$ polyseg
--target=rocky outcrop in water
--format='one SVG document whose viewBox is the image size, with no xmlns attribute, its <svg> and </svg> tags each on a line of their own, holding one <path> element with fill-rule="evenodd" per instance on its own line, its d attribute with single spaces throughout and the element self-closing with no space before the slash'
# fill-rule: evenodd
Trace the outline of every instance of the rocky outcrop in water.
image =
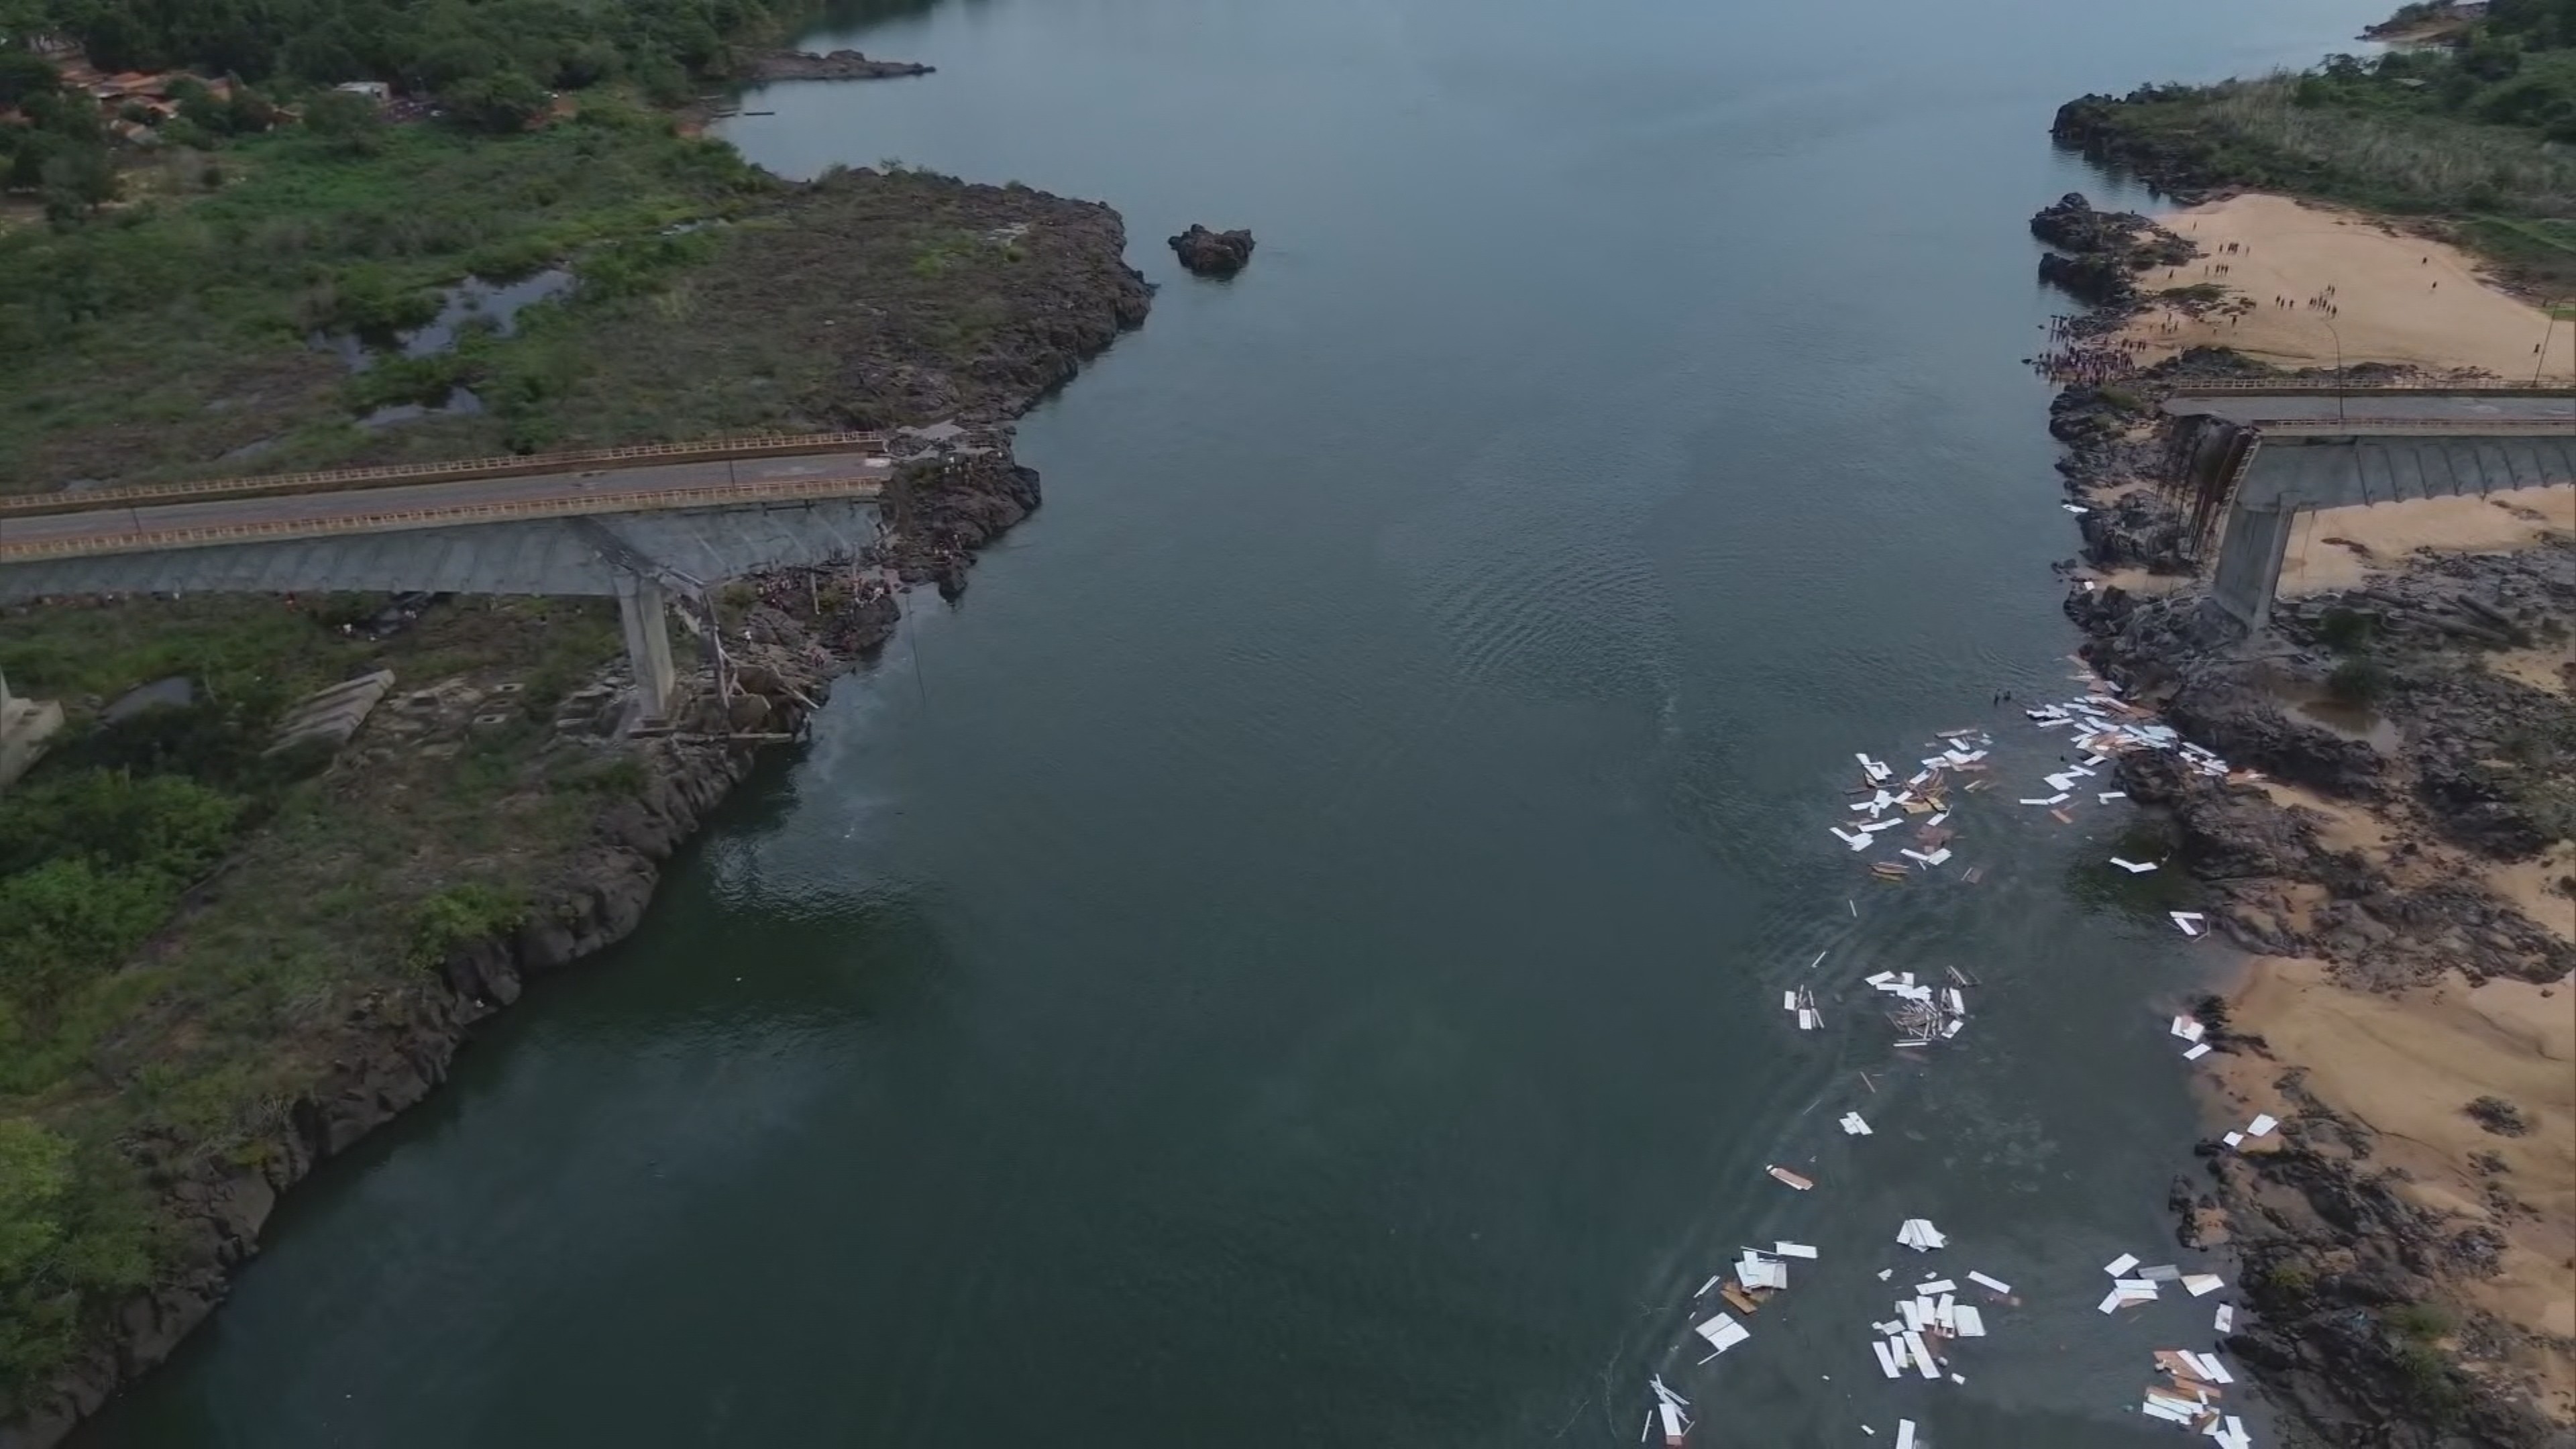
<svg viewBox="0 0 2576 1449">
<path fill-rule="evenodd" d="M 1199 224 L 1193 224 L 1183 233 L 1167 239 L 1184 268 L 1198 276 L 1230 277 L 1247 265 L 1255 246 L 1253 233 L 1242 229 L 1217 232 Z"/>
<path fill-rule="evenodd" d="M 815 80 L 855 80 L 903 77 L 932 74 L 935 68 L 924 64 L 873 59 L 856 50 L 842 49 L 823 54 L 798 51 L 774 51 L 757 57 L 751 65 L 751 78 L 760 81 Z"/>
<path fill-rule="evenodd" d="M 2095 306 L 2120 306 L 2136 300 L 2136 276 L 2158 266 L 2175 267 L 2198 256 L 2197 246 L 2136 213 L 2099 211 L 2081 193 L 2069 193 L 2031 218 L 2031 233 L 2053 249 L 2040 260 L 2041 279 Z"/>
</svg>

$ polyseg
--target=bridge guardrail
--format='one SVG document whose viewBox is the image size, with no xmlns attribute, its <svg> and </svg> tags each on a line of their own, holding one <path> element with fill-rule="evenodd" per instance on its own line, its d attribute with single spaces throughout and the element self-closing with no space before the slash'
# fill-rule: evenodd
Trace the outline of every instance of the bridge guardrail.
<svg viewBox="0 0 2576 1449">
<path fill-rule="evenodd" d="M 2272 435 L 2305 433 L 2378 437 L 2393 436 L 2460 436 L 2490 433 L 2502 435 L 2563 433 L 2576 437 L 2576 418 L 2534 419 L 2477 418 L 2471 419 L 2301 419 L 2251 420 L 2244 427 Z"/>
<path fill-rule="evenodd" d="M 0 544 L 0 565 L 211 546 L 420 529 L 452 525 L 615 513 L 658 511 L 749 503 L 881 496 L 885 486 L 881 475 L 853 475 L 841 477 L 762 480 L 730 485 L 636 491 L 393 510 L 371 513 L 138 531 Z"/>
<path fill-rule="evenodd" d="M 2502 382 L 2480 383 L 2446 383 L 2434 381 L 2413 381 L 2378 383 L 2355 383 L 2298 379 L 2212 379 L 2175 382 L 2167 391 L 2174 396 L 2226 393 L 2304 395 L 2310 394 L 2366 396 L 2395 393 L 2418 393 L 2460 396 L 2570 396 L 2570 389 L 2566 385 L 2515 384 Z"/>
<path fill-rule="evenodd" d="M 766 434 L 538 454 L 501 455 L 477 458 L 136 485 L 69 493 L 60 491 L 0 497 L 0 517 L 82 512 L 105 506 L 135 506 L 221 497 L 278 495 L 408 483 L 444 482 L 569 472 L 600 466 L 715 461 L 730 458 L 762 458 L 883 447 L 887 436 L 879 431 L 802 434 Z"/>
</svg>

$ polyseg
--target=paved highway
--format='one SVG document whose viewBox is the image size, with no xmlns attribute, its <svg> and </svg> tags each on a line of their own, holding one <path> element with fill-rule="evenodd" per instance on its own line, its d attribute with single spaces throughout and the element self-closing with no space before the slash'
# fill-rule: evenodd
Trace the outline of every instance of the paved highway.
<svg viewBox="0 0 2576 1449">
<path fill-rule="evenodd" d="M 349 491 L 112 507 L 86 512 L 0 519 L 0 546 L 67 540 L 109 540 L 130 534 L 231 525 L 326 521 L 413 510 L 496 504 L 564 501 L 594 495 L 885 475 L 890 461 L 872 449 L 854 448 L 840 452 L 640 465 L 611 465 L 569 472 L 364 488 Z"/>
</svg>

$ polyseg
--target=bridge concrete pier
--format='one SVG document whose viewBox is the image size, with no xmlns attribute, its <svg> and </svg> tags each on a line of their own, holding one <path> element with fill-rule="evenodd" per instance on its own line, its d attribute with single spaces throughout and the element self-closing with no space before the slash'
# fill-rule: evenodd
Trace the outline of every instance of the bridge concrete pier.
<svg viewBox="0 0 2576 1449">
<path fill-rule="evenodd" d="M 677 690 L 678 679 L 671 652 L 667 622 L 667 597 L 659 581 L 622 573 L 615 584 L 621 621 L 631 672 L 648 718 L 664 717 Z"/>
<path fill-rule="evenodd" d="M 2298 513 L 2294 507 L 2242 508 L 2228 519 L 2211 593 L 2220 606 L 2251 633 L 2265 627 Z"/>
</svg>

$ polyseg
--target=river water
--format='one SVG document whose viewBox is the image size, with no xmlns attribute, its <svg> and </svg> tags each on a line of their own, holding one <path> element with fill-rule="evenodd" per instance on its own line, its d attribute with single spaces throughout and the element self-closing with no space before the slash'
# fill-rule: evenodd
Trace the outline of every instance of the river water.
<svg viewBox="0 0 2576 1449">
<path fill-rule="evenodd" d="M 924 81 L 771 87 L 729 133 L 753 159 L 789 174 L 887 158 L 1113 202 L 1159 295 L 1152 317 L 1023 428 L 1051 502 L 984 559 L 954 611 L 925 596 L 889 657 L 839 690 L 802 755 L 767 766 L 677 869 L 636 940 L 535 992 L 461 1057 L 453 1085 L 299 1190 L 218 1320 L 87 1434 L 92 1446 L 1634 1444 L 1654 1368 L 1702 1405 L 1706 1445 L 1888 1445 L 1903 1414 L 1937 1447 L 2183 1443 L 2135 1410 L 2151 1347 L 2208 1345 L 2210 1299 L 2099 1316 L 2105 1260 L 2174 1258 L 2163 1199 L 2198 1124 L 2162 1017 L 2216 962 L 2163 923 L 2158 893 L 2104 883 L 2119 807 L 2089 807 L 2072 830 L 2012 805 L 2063 747 L 1991 700 L 2073 690 L 2051 561 L 2073 551 L 2028 355 L 2047 314 L 2025 218 L 2070 188 L 2131 200 L 2047 145 L 2052 106 L 2075 92 L 2299 62 L 2347 37 L 2385 1 L 1715 5 L 1674 0 L 965 0 L 855 16 L 808 40 L 937 64 Z M 1992 723 L 2009 786 L 1968 804 L 1945 879 L 1881 886 L 1831 836 L 1857 749 L 1909 765 L 1933 729 Z M 1884 1381 L 1866 1343 L 1895 1296 L 1883 1269 L 1996 1275 L 2020 1295 L 1952 1356 L 1965 1384 Z M 1818 1244 L 1741 1349 L 1698 1367 L 1685 1305 L 1741 1242 Z M 1956 1043 L 1900 1056 L 1860 975 L 1954 964 L 1985 980 Z M 1159 239 L 1192 221 L 1257 229 L 1260 253 L 1230 286 L 1182 276 Z M 1778 993 L 1815 984 L 1826 1029 L 1792 1030 Z M 1953 1245 L 1919 1260 L 1892 1237 L 1920 1214 Z M 1801 1195 L 1763 1175 L 1777 1161 L 1821 1180 Z"/>
</svg>

